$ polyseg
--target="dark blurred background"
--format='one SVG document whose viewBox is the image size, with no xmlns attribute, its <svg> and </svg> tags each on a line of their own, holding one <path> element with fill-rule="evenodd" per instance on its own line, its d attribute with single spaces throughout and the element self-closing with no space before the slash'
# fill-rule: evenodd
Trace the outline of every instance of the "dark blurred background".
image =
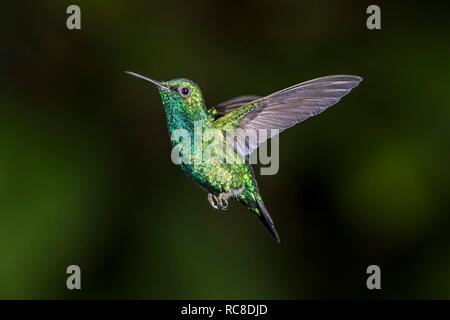
<svg viewBox="0 0 450 320">
<path fill-rule="evenodd" d="M 373 2 L 351 1 L 76 1 L 81 8 L 81 30 L 71 31 L 66 28 L 66 9 L 73 1 L 41 1 L 2 2 L 0 30 L 0 298 L 73 298 L 230 299 L 377 298 L 450 298 L 450 174 L 449 170 L 450 70 L 450 41 L 449 6 L 439 2 L 374 2 L 381 6 L 382 30 L 371 31 L 366 28 L 366 7 Z M 170 160 L 170 148 L 162 106 L 155 89 L 124 74 L 124 70 L 136 71 L 163 81 L 184 76 L 199 83 L 209 106 L 240 94 L 267 94 L 297 83 L 328 74 L 356 74 L 365 78 L 361 85 L 330 110 L 282 134 L 280 141 L 280 170 L 277 175 L 258 177 L 264 200 L 276 223 L 282 242 L 275 244 L 258 221 L 245 208 L 233 203 L 225 215 L 210 208 L 205 192 L 193 184 Z M 66 287 L 66 268 L 75 263 L 82 269 L 82 291 L 69 291 Z M 369 291 L 366 287 L 366 267 L 372 264 L 380 265 L 382 290 Z"/>
</svg>

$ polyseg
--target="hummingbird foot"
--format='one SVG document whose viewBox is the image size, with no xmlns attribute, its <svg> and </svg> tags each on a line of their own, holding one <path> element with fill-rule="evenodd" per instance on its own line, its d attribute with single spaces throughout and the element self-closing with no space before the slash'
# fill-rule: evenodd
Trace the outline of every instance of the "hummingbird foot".
<svg viewBox="0 0 450 320">
<path fill-rule="evenodd" d="M 208 200 L 213 208 L 215 209 L 226 210 L 228 206 L 228 202 L 226 200 L 224 201 L 221 196 L 220 198 L 221 193 L 217 196 L 213 194 L 209 193 L 208 196 Z"/>
<path fill-rule="evenodd" d="M 229 192 L 220 193 L 220 194 L 216 196 L 216 195 L 209 193 L 208 195 L 208 199 L 212 207 L 216 209 L 226 210 L 228 206 L 228 200 L 231 199 L 236 199 L 244 192 L 245 188 L 245 186 L 244 186 L 239 189 L 236 189 Z"/>
</svg>

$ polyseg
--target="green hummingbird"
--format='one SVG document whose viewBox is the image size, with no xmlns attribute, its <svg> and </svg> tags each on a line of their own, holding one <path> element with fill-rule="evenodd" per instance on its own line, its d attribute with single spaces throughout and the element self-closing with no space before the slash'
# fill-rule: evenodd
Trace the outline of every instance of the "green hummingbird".
<svg viewBox="0 0 450 320">
<path fill-rule="evenodd" d="M 180 153 L 194 161 L 185 161 L 180 164 L 183 171 L 208 193 L 208 200 L 213 208 L 226 210 L 229 200 L 236 200 L 251 210 L 265 226 L 276 241 L 280 240 L 272 219 L 263 202 L 251 164 L 240 160 L 245 159 L 264 142 L 279 133 L 305 120 L 322 112 L 336 103 L 362 81 L 361 77 L 349 75 L 335 75 L 318 78 L 295 85 L 264 97 L 252 95 L 242 96 L 228 100 L 211 108 L 207 108 L 200 88 L 193 80 L 179 79 L 160 82 L 133 72 L 125 71 L 130 75 L 144 80 L 156 86 L 159 92 L 165 113 L 170 136 L 179 128 L 194 135 L 195 124 L 203 130 L 213 129 L 221 133 L 216 139 L 223 140 L 223 147 L 213 149 L 216 155 L 231 158 L 231 162 L 196 161 L 196 149 L 210 146 L 214 139 L 205 139 L 199 144 L 191 140 L 190 145 L 194 153 L 180 147 Z M 270 130 L 270 134 L 258 135 L 256 139 L 248 139 L 247 132 Z M 180 146 L 180 139 L 171 139 L 172 147 Z M 236 140 L 226 138 L 229 131 L 235 132 Z"/>
</svg>

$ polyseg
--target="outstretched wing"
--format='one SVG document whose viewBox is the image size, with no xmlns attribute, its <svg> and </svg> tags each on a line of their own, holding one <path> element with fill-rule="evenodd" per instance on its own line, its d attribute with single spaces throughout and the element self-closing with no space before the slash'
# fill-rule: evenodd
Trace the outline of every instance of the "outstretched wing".
<svg viewBox="0 0 450 320">
<path fill-rule="evenodd" d="M 262 97 L 261 96 L 255 95 L 246 95 L 242 96 L 239 96 L 225 101 L 209 109 L 208 112 L 216 118 L 216 119 L 223 116 L 228 113 L 242 106 L 258 99 Z"/>
<path fill-rule="evenodd" d="M 214 122 L 216 128 L 224 130 L 235 130 L 237 139 L 235 139 L 234 147 L 238 153 L 245 156 L 250 154 L 264 142 L 279 133 L 305 120 L 322 112 L 339 101 L 344 96 L 357 86 L 362 79 L 358 76 L 344 75 L 334 75 L 315 79 L 301 83 L 256 100 L 235 109 L 229 112 Z M 267 134 L 260 134 L 254 139 L 247 138 L 262 129 Z M 245 146 L 241 143 L 245 140 Z"/>
</svg>

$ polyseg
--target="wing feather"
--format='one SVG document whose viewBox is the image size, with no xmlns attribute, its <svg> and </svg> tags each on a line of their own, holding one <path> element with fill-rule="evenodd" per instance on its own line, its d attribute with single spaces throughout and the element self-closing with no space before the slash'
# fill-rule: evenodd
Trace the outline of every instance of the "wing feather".
<svg viewBox="0 0 450 320">
<path fill-rule="evenodd" d="M 242 106 L 260 98 L 260 96 L 254 95 L 243 95 L 245 96 L 240 96 L 230 99 L 219 104 L 209 109 L 208 112 L 217 118 L 223 116 L 228 113 Z"/>
<path fill-rule="evenodd" d="M 259 99 L 250 102 L 241 106 L 234 106 L 234 108 L 223 116 L 215 121 L 215 126 L 220 129 L 227 130 L 239 128 L 237 136 L 241 136 L 241 140 L 245 142 L 245 135 L 254 130 L 270 130 L 269 134 L 259 135 L 256 143 L 246 143 L 245 146 L 235 144 L 234 147 L 241 155 L 247 156 L 262 143 L 279 133 L 303 121 L 324 111 L 331 106 L 337 103 L 344 96 L 357 86 L 362 79 L 358 76 L 344 75 L 335 75 L 315 79 L 295 85 Z"/>
</svg>

